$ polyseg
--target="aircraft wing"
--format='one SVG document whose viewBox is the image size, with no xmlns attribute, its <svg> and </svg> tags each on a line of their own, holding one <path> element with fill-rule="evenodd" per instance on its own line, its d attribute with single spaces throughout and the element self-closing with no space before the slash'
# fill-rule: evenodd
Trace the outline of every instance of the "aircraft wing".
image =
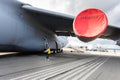
<svg viewBox="0 0 120 80">
<path fill-rule="evenodd" d="M 105 31 L 103 35 L 100 36 L 100 38 L 107 39 L 118 40 L 120 37 L 120 28 L 115 26 L 109 25 L 108 26 L 108 27 L 106 31 Z"/>
<path fill-rule="evenodd" d="M 47 10 L 41 9 L 28 5 L 23 5 L 22 8 L 29 13 L 33 15 L 31 16 L 34 17 L 39 20 L 40 24 L 44 25 L 45 27 L 51 30 L 57 34 L 58 35 L 67 36 L 71 36 L 69 35 L 74 36 L 75 36 L 75 34 L 73 30 L 73 21 L 75 17 L 73 16 L 60 13 Z M 109 39 L 116 40 L 119 38 L 120 34 L 120 28 L 114 26 L 108 25 L 108 26 L 104 33 L 100 36 L 98 37 L 103 38 Z"/>
<path fill-rule="evenodd" d="M 56 12 L 51 11 L 38 8 L 28 5 L 23 5 L 22 8 L 26 10 L 28 13 L 33 14 L 35 14 L 32 16 L 39 20 L 40 24 L 41 24 L 47 28 L 53 31 L 57 34 L 59 35 L 63 35 L 68 36 L 69 34 L 74 35 L 73 29 L 72 26 L 74 18 L 74 16 L 64 14 Z"/>
</svg>

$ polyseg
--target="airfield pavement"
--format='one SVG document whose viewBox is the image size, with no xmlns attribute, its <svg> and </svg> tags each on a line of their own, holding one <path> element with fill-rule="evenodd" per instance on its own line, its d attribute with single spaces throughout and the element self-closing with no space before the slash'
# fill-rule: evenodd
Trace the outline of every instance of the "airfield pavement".
<svg viewBox="0 0 120 80">
<path fill-rule="evenodd" d="M 120 57 L 118 56 L 114 56 L 119 54 L 119 52 L 113 53 L 115 52 L 100 52 L 96 51 L 96 52 L 82 50 L 78 49 L 64 48 L 64 52 L 63 53 L 53 54 L 50 55 L 50 60 L 47 60 L 46 58 L 46 54 L 42 53 L 34 54 L 23 54 L 17 53 L 9 54 L 9 52 L 4 55 L 1 55 L 0 58 L 0 80 L 120 80 L 120 75 L 119 77 L 120 71 L 120 67 L 119 69 L 120 63 Z M 108 56 L 107 55 L 107 54 L 112 54 Z M 3 54 L 2 52 L 1 54 Z"/>
</svg>

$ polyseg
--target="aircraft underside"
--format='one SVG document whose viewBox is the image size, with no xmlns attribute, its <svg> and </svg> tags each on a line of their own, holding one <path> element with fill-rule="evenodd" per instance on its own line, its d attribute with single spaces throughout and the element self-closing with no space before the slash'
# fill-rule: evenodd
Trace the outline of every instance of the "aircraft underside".
<svg viewBox="0 0 120 80">
<path fill-rule="evenodd" d="M 32 14 L 29 14 L 22 9 L 21 8 L 22 3 L 20 3 L 16 0 L 8 1 L 10 0 L 2 0 L 0 4 L 0 51 L 20 51 L 18 52 L 25 51 L 42 51 L 46 49 L 49 47 L 53 50 L 62 48 L 66 43 L 63 45 L 59 39 L 58 41 L 57 35 L 50 30 L 46 28 L 42 25 L 37 25 L 41 22 L 38 21 L 34 18 L 30 16 Z"/>
</svg>

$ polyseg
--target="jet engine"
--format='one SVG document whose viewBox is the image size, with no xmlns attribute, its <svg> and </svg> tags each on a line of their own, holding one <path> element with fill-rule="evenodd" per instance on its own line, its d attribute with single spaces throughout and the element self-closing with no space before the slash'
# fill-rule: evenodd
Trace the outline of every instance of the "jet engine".
<svg viewBox="0 0 120 80">
<path fill-rule="evenodd" d="M 107 17 L 104 12 L 98 9 L 92 8 L 88 9 L 87 9 L 79 13 L 75 18 L 73 22 L 73 29 L 76 35 L 77 35 L 79 39 L 85 42 L 87 42 L 95 39 L 100 36 L 104 33 L 106 29 L 108 24 L 108 20 Z"/>
</svg>

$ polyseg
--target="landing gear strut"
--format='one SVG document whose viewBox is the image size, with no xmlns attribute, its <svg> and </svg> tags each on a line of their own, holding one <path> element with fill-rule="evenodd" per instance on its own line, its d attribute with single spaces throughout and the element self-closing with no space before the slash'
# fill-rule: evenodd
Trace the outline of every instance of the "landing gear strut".
<svg viewBox="0 0 120 80">
<path fill-rule="evenodd" d="M 63 49 L 55 49 L 54 48 L 53 53 L 62 53 L 63 51 Z"/>
</svg>

